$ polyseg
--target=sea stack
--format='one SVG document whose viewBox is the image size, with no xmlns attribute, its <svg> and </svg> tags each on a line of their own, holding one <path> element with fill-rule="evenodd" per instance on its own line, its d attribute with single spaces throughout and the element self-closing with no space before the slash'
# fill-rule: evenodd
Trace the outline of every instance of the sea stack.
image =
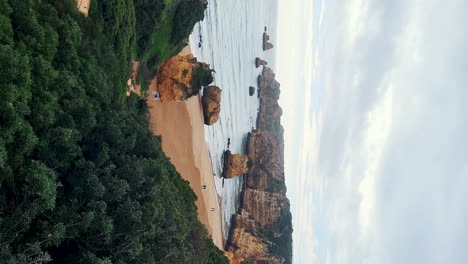
<svg viewBox="0 0 468 264">
<path fill-rule="evenodd" d="M 265 31 L 263 34 L 263 51 L 265 51 L 273 48 L 273 44 L 269 42 L 270 38 L 268 34 Z"/>
<path fill-rule="evenodd" d="M 289 200 L 286 196 L 286 190 L 284 168 L 284 134 L 281 122 L 282 110 L 278 103 L 280 92 L 280 85 L 271 69 L 265 66 L 258 80 L 258 96 L 260 100 L 260 107 L 257 119 L 257 128 L 248 134 L 247 147 L 249 171 L 244 177 L 244 183 L 239 211 L 232 218 L 232 224 L 229 234 L 225 254 L 229 259 L 231 264 L 250 263 L 257 263 L 280 264 L 291 263 L 292 257 L 292 251 L 288 250 L 280 251 L 275 250 L 271 245 L 286 249 L 292 244 L 292 224 Z"/>
<path fill-rule="evenodd" d="M 249 169 L 248 163 L 249 159 L 247 155 L 237 154 L 231 154 L 231 151 L 227 150 L 224 154 L 224 160 L 223 177 L 228 179 L 247 173 Z"/>
<path fill-rule="evenodd" d="M 268 63 L 264 60 L 261 59 L 257 57 L 256 56 L 255 63 L 256 68 L 259 68 L 261 66 L 266 66 Z"/>
<path fill-rule="evenodd" d="M 249 88 L 249 95 L 252 96 L 255 94 L 255 87 L 251 86 Z"/>
<path fill-rule="evenodd" d="M 202 100 L 204 119 L 204 123 L 207 125 L 211 125 L 217 122 L 219 118 L 219 116 L 221 109 L 221 94 L 222 90 L 219 87 L 215 86 L 209 86 L 205 88 L 204 87 Z"/>
</svg>

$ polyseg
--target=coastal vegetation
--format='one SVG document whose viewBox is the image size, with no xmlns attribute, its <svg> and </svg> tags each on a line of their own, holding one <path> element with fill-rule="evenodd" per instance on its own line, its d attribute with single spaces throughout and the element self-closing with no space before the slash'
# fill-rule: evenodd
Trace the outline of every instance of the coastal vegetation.
<svg viewBox="0 0 468 264">
<path fill-rule="evenodd" d="M 132 44 L 132 59 L 140 62 L 140 70 L 138 71 L 137 82 L 141 87 L 142 94 L 146 94 L 147 88 L 160 64 L 179 53 L 188 44 L 188 37 L 196 23 L 204 18 L 204 11 L 208 5 L 205 0 L 134 0 L 136 21 L 135 26 L 135 39 Z"/>
<path fill-rule="evenodd" d="M 187 39 L 193 28 L 196 23 L 204 18 L 204 11 L 208 3 L 202 0 L 162 0 L 158 1 L 150 0 L 135 0 L 136 14 L 138 18 L 136 25 L 137 39 L 135 43 L 134 53 L 135 59 L 147 64 L 146 66 L 151 70 L 155 70 L 160 63 L 179 53 L 187 43 Z"/>
<path fill-rule="evenodd" d="M 226 258 L 214 245 L 203 225 L 199 222 L 194 202 L 197 198 L 187 182 L 183 180 L 163 152 L 160 140 L 152 134 L 148 127 L 146 102 L 134 94 L 126 98 L 125 92 L 132 56 L 146 57 L 156 56 L 154 67 L 170 53 L 151 53 L 153 41 L 169 18 L 177 17 L 177 6 L 185 1 L 93 0 L 87 19 L 77 12 L 74 0 L 0 0 L 0 136 L 0 259 L 6 263 L 227 263 Z M 172 29 L 180 30 L 181 36 L 189 31 L 179 26 L 171 27 L 169 47 L 181 47 L 180 36 L 173 37 Z M 154 13 L 149 13 L 148 5 L 155 5 Z M 196 11 L 194 19 L 200 16 Z"/>
</svg>

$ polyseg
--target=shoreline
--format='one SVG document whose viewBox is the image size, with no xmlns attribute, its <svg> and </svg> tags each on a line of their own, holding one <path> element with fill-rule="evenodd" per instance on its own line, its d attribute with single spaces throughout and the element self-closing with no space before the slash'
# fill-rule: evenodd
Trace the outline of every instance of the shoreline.
<svg viewBox="0 0 468 264">
<path fill-rule="evenodd" d="M 156 76 L 152 81 L 148 89 L 148 94 L 146 95 L 150 117 L 150 127 L 155 135 L 161 136 L 163 152 L 167 155 L 182 177 L 189 182 L 192 189 L 198 198 L 196 203 L 199 219 L 206 228 L 214 243 L 220 250 L 224 251 L 224 239 L 222 229 L 222 217 L 221 204 L 216 191 L 212 168 L 212 161 L 205 140 L 204 121 L 203 112 L 200 95 L 194 96 L 183 102 L 167 102 L 163 103 L 153 100 L 151 94 L 156 88 Z M 188 44 L 178 55 L 186 55 L 192 53 Z M 206 189 L 201 188 L 206 184 Z"/>
</svg>

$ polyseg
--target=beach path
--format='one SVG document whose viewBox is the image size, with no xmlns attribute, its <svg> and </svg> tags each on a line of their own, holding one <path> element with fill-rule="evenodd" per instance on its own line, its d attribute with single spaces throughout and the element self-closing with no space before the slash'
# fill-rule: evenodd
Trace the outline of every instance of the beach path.
<svg viewBox="0 0 468 264">
<path fill-rule="evenodd" d="M 78 10 L 86 16 L 88 15 L 89 10 L 91 2 L 91 0 L 77 0 L 77 4 Z"/>
</svg>

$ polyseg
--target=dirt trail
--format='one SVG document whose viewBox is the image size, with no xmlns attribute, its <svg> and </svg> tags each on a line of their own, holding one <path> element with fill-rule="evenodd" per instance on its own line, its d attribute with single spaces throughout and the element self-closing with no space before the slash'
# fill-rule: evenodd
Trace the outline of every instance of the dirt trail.
<svg viewBox="0 0 468 264">
<path fill-rule="evenodd" d="M 88 16 L 89 8 L 90 8 L 91 0 L 77 0 L 77 4 L 78 10 L 86 16 Z"/>
</svg>

